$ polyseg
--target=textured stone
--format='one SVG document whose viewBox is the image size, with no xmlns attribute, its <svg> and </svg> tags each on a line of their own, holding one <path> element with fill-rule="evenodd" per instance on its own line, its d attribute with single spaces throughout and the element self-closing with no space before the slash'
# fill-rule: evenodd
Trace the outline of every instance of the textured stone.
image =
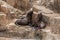
<svg viewBox="0 0 60 40">
<path fill-rule="evenodd" d="M 6 0 L 7 3 L 14 7 L 25 11 L 26 10 L 27 10 L 31 7 L 29 1 L 30 0 Z"/>
<path fill-rule="evenodd" d="M 2 12 L 0 12 L 0 24 L 2 24 L 6 25 L 8 22 L 7 17 L 6 19 L 6 14 L 5 14 Z"/>
<path fill-rule="evenodd" d="M 7 25 L 6 24 L 7 28 L 11 34 L 10 36 L 13 36 L 12 32 L 13 33 L 15 34 L 13 35 L 17 34 L 16 37 L 25 38 L 34 38 L 35 33 L 35 29 L 34 31 L 30 26 L 18 26 L 13 23 L 11 23 Z"/>
<path fill-rule="evenodd" d="M 1 12 L 4 12 L 5 13 L 7 17 L 6 18 L 10 21 L 11 19 L 11 21 L 16 18 L 25 13 L 23 12 L 22 11 L 11 6 L 5 2 L 4 1 L 0 1 L 0 6 L 1 10 L 0 8 Z"/>
</svg>

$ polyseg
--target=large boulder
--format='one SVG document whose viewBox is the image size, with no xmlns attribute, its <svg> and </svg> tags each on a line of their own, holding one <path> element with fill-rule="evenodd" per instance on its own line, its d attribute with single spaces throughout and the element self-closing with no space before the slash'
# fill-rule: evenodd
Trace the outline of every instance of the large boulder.
<svg viewBox="0 0 60 40">
<path fill-rule="evenodd" d="M 60 21 L 59 23 L 60 19 L 60 14 L 58 14 L 51 10 L 43 6 L 35 5 L 33 5 L 33 9 L 34 7 L 33 11 L 39 13 L 37 12 L 42 12 L 42 14 L 46 16 L 47 18 L 48 16 L 48 23 L 45 29 L 40 30 L 42 31 L 37 33 L 39 33 L 39 36 L 41 32 L 42 37 L 43 40 L 50 40 L 48 39 L 53 40 L 60 40 Z"/>
<path fill-rule="evenodd" d="M 31 3 L 30 5 L 29 0 L 6 0 L 7 3 L 14 7 L 25 11 L 26 10 L 30 9 L 31 7 Z"/>
<path fill-rule="evenodd" d="M 11 34 L 10 37 L 15 37 L 24 38 L 34 38 L 35 32 L 36 31 L 29 26 L 18 26 L 13 23 L 8 24 L 6 25 L 8 30 L 7 34 L 9 35 L 10 34 Z M 9 34 L 8 33 L 9 31 Z M 14 35 L 15 35 L 16 36 L 14 36 Z"/>
<path fill-rule="evenodd" d="M 0 11 L 5 13 L 7 17 L 7 19 L 11 20 L 12 19 L 19 17 L 19 16 L 24 14 L 24 12 L 22 12 L 22 11 L 11 6 L 5 2 L 4 1 L 0 1 L 0 9 L 1 7 Z"/>
</svg>

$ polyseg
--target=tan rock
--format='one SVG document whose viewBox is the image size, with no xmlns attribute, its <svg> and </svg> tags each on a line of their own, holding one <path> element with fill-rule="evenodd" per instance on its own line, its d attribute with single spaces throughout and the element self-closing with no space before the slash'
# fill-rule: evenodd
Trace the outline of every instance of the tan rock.
<svg viewBox="0 0 60 40">
<path fill-rule="evenodd" d="M 0 32 L 2 32 L 7 31 L 7 27 L 5 25 L 1 24 L 0 25 Z"/>
<path fill-rule="evenodd" d="M 6 19 L 6 14 L 5 14 L 2 12 L 0 12 L 0 24 L 2 24 L 6 25 L 8 22 L 7 17 Z"/>
<path fill-rule="evenodd" d="M 6 0 L 6 2 L 12 6 L 15 6 L 16 2 L 16 0 Z"/>
<path fill-rule="evenodd" d="M 18 36 L 22 38 L 34 38 L 34 34 L 35 36 L 34 31 L 30 26 L 18 26 L 13 23 L 9 23 L 11 24 L 7 24 L 7 27 L 10 33 L 14 33 L 15 36 L 15 33 L 18 34 L 16 36 Z M 11 35 L 12 37 L 13 35 L 13 34 Z M 32 32 L 32 30 L 33 30 L 33 31 Z"/>
<path fill-rule="evenodd" d="M 30 9 L 31 7 L 30 3 L 29 5 L 29 0 L 6 0 L 7 3 L 14 7 L 25 11 L 26 10 Z"/>
<path fill-rule="evenodd" d="M 60 21 L 59 23 L 60 19 L 60 14 L 55 13 L 55 12 L 44 7 L 45 6 L 42 7 L 38 5 L 36 5 L 32 6 L 36 9 L 33 9 L 35 10 L 33 11 L 38 13 L 40 10 L 42 13 L 42 14 L 48 17 L 48 23 L 46 29 L 48 28 L 53 31 L 51 32 L 55 34 L 60 34 Z M 35 7 L 35 6 L 36 6 L 37 7 Z"/>
<path fill-rule="evenodd" d="M 23 13 L 21 10 L 16 9 L 13 6 L 11 6 L 5 2 L 3 1 L 0 1 L 1 9 L 2 12 L 4 12 L 4 13 L 17 12 L 20 13 L 20 14 Z M 21 12 L 21 13 L 20 13 Z"/>
<path fill-rule="evenodd" d="M 7 19 L 10 20 L 11 20 L 19 16 L 20 15 L 21 15 L 25 12 L 22 12 L 22 11 L 11 6 L 5 2 L 4 1 L 0 1 L 0 5 L 1 9 L 0 8 L 1 12 L 3 12 L 7 15 Z"/>
<path fill-rule="evenodd" d="M 1 7 L 1 11 L 5 13 L 9 13 L 9 9 L 5 7 L 2 5 Z"/>
</svg>

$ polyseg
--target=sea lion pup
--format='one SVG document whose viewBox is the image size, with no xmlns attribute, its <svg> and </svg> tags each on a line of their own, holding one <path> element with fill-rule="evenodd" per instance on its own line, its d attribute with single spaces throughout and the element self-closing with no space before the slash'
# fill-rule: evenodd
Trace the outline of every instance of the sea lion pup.
<svg viewBox="0 0 60 40">
<path fill-rule="evenodd" d="M 32 26 L 37 29 L 38 27 L 38 29 L 42 29 L 46 27 L 47 21 L 46 17 L 43 15 L 41 14 L 43 13 L 36 13 L 38 14 L 33 14 L 32 22 Z"/>
<path fill-rule="evenodd" d="M 25 17 L 24 14 L 21 18 L 20 16 L 20 20 L 19 18 L 15 23 L 17 25 L 26 25 L 31 24 L 31 21 L 32 17 L 31 17 L 33 12 L 34 11 L 30 10 L 27 12 L 26 13 Z"/>
<path fill-rule="evenodd" d="M 43 15 L 41 12 L 39 16 L 38 28 L 41 29 L 45 28 L 47 26 L 48 22 L 48 18 L 44 15 Z"/>
</svg>

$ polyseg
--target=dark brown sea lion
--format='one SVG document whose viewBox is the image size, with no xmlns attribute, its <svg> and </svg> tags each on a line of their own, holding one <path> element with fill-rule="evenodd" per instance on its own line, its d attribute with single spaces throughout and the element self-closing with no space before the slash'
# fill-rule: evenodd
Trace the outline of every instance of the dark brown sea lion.
<svg viewBox="0 0 60 40">
<path fill-rule="evenodd" d="M 38 28 L 42 29 L 46 27 L 48 23 L 48 19 L 45 15 L 44 16 L 41 12 L 38 17 L 39 17 L 39 20 L 37 26 L 38 24 Z"/>
<path fill-rule="evenodd" d="M 23 16 L 19 18 L 20 19 L 15 22 L 16 25 L 26 25 L 31 24 L 31 22 L 33 11 L 31 10 L 26 13 L 28 15 L 23 15 Z"/>
<path fill-rule="evenodd" d="M 33 14 L 32 19 L 32 26 L 35 28 L 42 29 L 46 27 L 47 23 L 47 21 L 48 21 L 46 16 L 45 16 L 41 13 L 35 13 L 37 14 Z"/>
</svg>

